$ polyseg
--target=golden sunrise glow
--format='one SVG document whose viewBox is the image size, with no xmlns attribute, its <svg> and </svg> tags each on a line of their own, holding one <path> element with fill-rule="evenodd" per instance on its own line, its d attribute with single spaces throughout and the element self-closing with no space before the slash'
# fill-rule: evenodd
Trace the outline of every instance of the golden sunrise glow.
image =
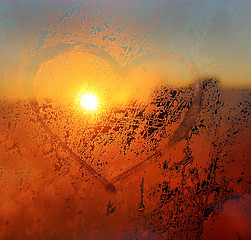
<svg viewBox="0 0 251 240">
<path fill-rule="evenodd" d="M 91 93 L 86 93 L 86 94 L 81 96 L 80 99 L 80 103 L 83 108 L 84 108 L 88 111 L 95 110 L 97 108 L 98 102 L 97 97 Z"/>
</svg>

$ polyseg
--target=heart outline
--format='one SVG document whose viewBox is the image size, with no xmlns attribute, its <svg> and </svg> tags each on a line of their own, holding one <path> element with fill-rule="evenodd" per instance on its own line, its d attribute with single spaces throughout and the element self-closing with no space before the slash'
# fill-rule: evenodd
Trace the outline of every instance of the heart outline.
<svg viewBox="0 0 251 240">
<path fill-rule="evenodd" d="M 48 47 L 39 51 L 29 59 L 26 69 L 26 77 L 24 87 L 25 95 L 30 97 L 29 99 L 29 103 L 38 121 L 47 133 L 54 141 L 58 142 L 61 147 L 70 154 L 71 157 L 83 168 L 88 172 L 102 184 L 107 192 L 112 193 L 116 193 L 116 188 L 114 184 L 124 179 L 141 166 L 148 162 L 163 151 L 163 147 L 157 150 L 151 155 L 144 160 L 118 175 L 109 181 L 100 174 L 83 159 L 73 152 L 71 148 L 70 148 L 49 128 L 40 115 L 40 108 L 34 89 L 34 78 L 42 63 L 60 55 L 71 52 L 85 52 L 98 57 L 106 61 L 116 73 L 123 77 L 127 75 L 132 68 L 142 65 L 144 63 L 163 56 L 170 57 L 175 60 L 182 61 L 186 64 L 194 75 L 196 75 L 193 65 L 189 62 L 184 60 L 184 58 L 165 52 L 158 54 L 153 54 L 146 56 L 140 57 L 131 63 L 126 65 L 123 67 L 108 53 L 101 49 L 97 46 L 92 44 L 85 44 L 77 42 L 73 44 L 67 43 L 62 43 L 53 47 Z M 178 142 L 185 138 L 185 137 L 191 129 L 195 122 L 200 112 L 203 95 L 203 85 L 202 80 L 197 80 L 195 83 L 195 98 L 184 118 L 177 128 L 169 138 L 168 142 L 165 146 L 166 148 L 170 148 Z"/>
</svg>

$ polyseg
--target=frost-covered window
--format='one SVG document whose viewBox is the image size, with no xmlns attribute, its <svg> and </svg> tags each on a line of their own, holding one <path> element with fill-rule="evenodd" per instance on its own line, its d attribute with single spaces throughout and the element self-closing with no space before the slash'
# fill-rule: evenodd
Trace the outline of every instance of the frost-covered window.
<svg viewBox="0 0 251 240">
<path fill-rule="evenodd" d="M 249 39 L 251 35 L 249 5 L 247 1 L 182 1 L 103 1 L 99 0 L 85 1 L 48 1 L 44 0 L 26 1 L 4 1 L 0 3 L 0 206 L 0 239 L 248 239 L 250 235 L 250 172 L 249 168 L 250 150 L 250 63 Z"/>
</svg>

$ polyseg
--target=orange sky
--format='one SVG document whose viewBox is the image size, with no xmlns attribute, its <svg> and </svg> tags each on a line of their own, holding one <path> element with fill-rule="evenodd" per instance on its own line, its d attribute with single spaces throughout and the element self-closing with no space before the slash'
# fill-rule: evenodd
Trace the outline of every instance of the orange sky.
<svg viewBox="0 0 251 240">
<path fill-rule="evenodd" d="M 119 2 L 111 0 L 105 2 L 100 0 L 88 1 L 63 1 L 56 3 L 49 1 L 4 1 L 0 2 L 0 30 L 1 34 L 0 41 L 0 59 L 1 95 L 10 95 L 18 96 L 27 95 L 26 87 L 34 89 L 34 78 L 41 66 L 51 60 L 61 56 L 68 58 L 74 52 L 83 51 L 83 49 L 78 50 L 73 46 L 86 45 L 91 45 L 104 52 L 94 54 L 99 61 L 107 60 L 109 64 L 117 65 L 120 70 L 124 67 L 126 72 L 129 63 L 131 68 L 141 67 L 141 72 L 128 78 L 123 77 L 123 89 L 135 89 L 139 92 L 147 91 L 146 86 L 150 88 L 157 82 L 161 81 L 172 86 L 187 86 L 197 77 L 211 76 L 217 77 L 223 86 L 233 88 L 249 88 L 251 84 L 251 71 L 249 66 L 251 61 L 250 47 L 251 31 L 249 10 L 251 6 L 247 1 L 196 1 L 192 2 L 176 1 L 135 1 Z M 114 79 L 105 81 L 110 85 L 114 84 Z M 33 76 L 28 76 L 32 67 Z M 61 46 L 66 43 L 67 47 Z M 51 67 L 51 71 L 56 70 Z"/>
</svg>

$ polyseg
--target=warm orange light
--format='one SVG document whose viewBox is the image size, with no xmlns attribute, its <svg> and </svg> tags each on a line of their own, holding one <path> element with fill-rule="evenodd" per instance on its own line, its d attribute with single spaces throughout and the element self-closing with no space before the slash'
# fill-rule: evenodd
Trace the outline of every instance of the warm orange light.
<svg viewBox="0 0 251 240">
<path fill-rule="evenodd" d="M 98 101 L 96 96 L 90 93 L 86 93 L 86 94 L 80 97 L 80 102 L 82 106 L 83 107 L 88 111 L 95 110 L 97 107 Z"/>
</svg>

